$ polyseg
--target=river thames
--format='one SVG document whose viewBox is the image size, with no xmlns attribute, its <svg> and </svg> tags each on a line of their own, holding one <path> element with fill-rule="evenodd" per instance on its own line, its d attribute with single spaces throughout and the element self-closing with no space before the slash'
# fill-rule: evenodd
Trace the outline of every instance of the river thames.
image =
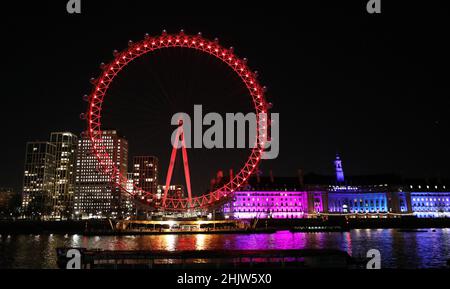
<svg viewBox="0 0 450 289">
<path fill-rule="evenodd" d="M 446 263 L 450 258 L 450 229 L 428 229 L 418 232 L 401 232 L 395 229 L 354 229 L 349 232 L 297 233 L 292 233 L 288 231 L 280 231 L 270 234 L 222 234 L 170 235 L 120 236 L 95 236 L 47 234 L 35 235 L 0 235 L 0 268 L 27 268 L 31 269 L 44 268 L 48 269 L 56 268 L 56 247 L 82 247 L 91 249 L 95 248 L 113 250 L 165 250 L 174 251 L 178 250 L 251 249 L 332 249 L 339 249 L 347 252 L 354 257 L 365 256 L 367 251 L 371 249 L 377 249 L 381 252 L 382 268 L 446 268 Z"/>
</svg>

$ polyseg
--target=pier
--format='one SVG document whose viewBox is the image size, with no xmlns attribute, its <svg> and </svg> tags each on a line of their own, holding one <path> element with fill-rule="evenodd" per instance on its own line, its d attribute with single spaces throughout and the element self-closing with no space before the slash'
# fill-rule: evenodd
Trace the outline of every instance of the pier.
<svg viewBox="0 0 450 289">
<path fill-rule="evenodd" d="M 172 234 L 181 233 L 185 234 L 208 233 L 235 233 L 244 232 L 250 229 L 250 225 L 248 222 L 239 220 L 123 220 L 117 222 L 112 231 L 116 234 L 165 234 L 169 233 Z"/>
</svg>

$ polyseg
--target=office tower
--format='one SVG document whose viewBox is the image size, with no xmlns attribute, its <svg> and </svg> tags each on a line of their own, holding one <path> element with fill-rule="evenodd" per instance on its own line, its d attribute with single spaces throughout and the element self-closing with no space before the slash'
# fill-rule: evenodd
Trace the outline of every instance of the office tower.
<svg viewBox="0 0 450 289">
<path fill-rule="evenodd" d="M 183 185 L 170 185 L 168 191 L 168 197 L 179 198 L 185 198 L 185 190 Z M 163 194 L 166 187 L 165 185 L 158 185 L 157 189 L 157 193 L 156 195 L 158 200 L 161 199 Z"/>
<path fill-rule="evenodd" d="M 49 142 L 28 142 L 26 146 L 26 150 L 24 170 L 22 201 L 22 212 L 25 217 L 35 219 L 46 219 L 51 215 L 52 209 L 52 200 L 54 187 L 55 173 L 55 162 L 56 146 Z"/>
<path fill-rule="evenodd" d="M 126 188 L 127 192 L 132 193 L 133 193 L 134 189 L 134 186 L 133 173 L 127 173 L 127 181 Z"/>
<path fill-rule="evenodd" d="M 93 151 L 92 145 L 87 133 L 83 133 L 78 142 L 78 148 L 76 170 L 76 183 L 74 211 L 77 218 L 116 218 L 121 217 L 124 213 L 124 196 L 121 189 L 117 184 L 119 178 L 119 174 L 126 177 L 128 164 L 128 143 L 126 139 L 118 135 L 115 130 L 106 130 L 102 132 L 102 143 L 112 162 L 118 169 L 116 176 L 108 175 L 104 173 Z M 125 188 L 127 184 L 121 184 Z"/>
<path fill-rule="evenodd" d="M 133 186 L 137 195 L 136 198 L 144 198 L 143 191 L 154 194 L 158 193 L 157 192 L 158 180 L 158 158 L 151 156 L 137 156 L 133 158 L 133 169 L 131 177 L 133 181 Z M 134 216 L 138 218 L 146 218 L 147 213 L 138 206 L 135 206 L 136 210 Z"/>
<path fill-rule="evenodd" d="M 138 156 L 133 158 L 133 177 L 134 185 L 147 192 L 156 193 L 158 182 L 158 158 L 151 156 Z"/>
<path fill-rule="evenodd" d="M 50 142 L 55 145 L 56 149 L 55 158 L 55 185 L 52 200 L 52 205 L 53 209 L 52 216 L 55 218 L 63 218 L 67 219 L 73 216 L 75 181 L 75 170 L 76 154 L 78 143 L 78 137 L 70 132 L 52 132 L 50 138 Z"/>
<path fill-rule="evenodd" d="M 133 177 L 133 173 L 127 173 L 126 191 L 127 193 L 123 195 L 123 210 L 124 212 L 122 217 L 125 218 L 134 218 L 136 215 L 136 206 L 134 200 L 133 202 L 134 185 Z"/>
</svg>

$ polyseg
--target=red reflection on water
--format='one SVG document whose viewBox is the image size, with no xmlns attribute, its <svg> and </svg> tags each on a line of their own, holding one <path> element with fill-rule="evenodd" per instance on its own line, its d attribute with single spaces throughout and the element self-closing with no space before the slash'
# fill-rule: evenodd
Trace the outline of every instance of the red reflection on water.
<svg viewBox="0 0 450 289">
<path fill-rule="evenodd" d="M 345 235 L 345 239 L 347 243 L 347 253 L 350 255 L 352 255 L 352 241 L 350 232 L 346 232 L 344 233 Z"/>
</svg>

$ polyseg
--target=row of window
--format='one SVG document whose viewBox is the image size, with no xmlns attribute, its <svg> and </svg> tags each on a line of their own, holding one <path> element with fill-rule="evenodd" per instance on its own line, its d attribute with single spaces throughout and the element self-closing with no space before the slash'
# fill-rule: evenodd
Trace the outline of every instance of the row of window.
<svg viewBox="0 0 450 289">
<path fill-rule="evenodd" d="M 299 209 L 298 210 L 292 209 L 273 209 L 269 210 L 261 209 L 238 209 L 232 211 L 237 213 L 242 212 L 270 212 L 268 213 L 275 212 L 302 212 L 303 214 L 303 210 Z"/>
<path fill-rule="evenodd" d="M 268 206 L 272 207 L 274 206 L 278 207 L 279 206 L 284 207 L 293 206 L 297 207 L 302 207 L 303 204 L 301 203 L 233 203 L 233 206 L 237 207 L 241 206 L 246 207 L 264 206 Z"/>
<path fill-rule="evenodd" d="M 260 199 L 262 201 L 268 201 L 275 201 L 275 199 L 278 201 L 284 202 L 285 201 L 290 201 L 297 202 L 297 201 L 297 198 L 292 199 L 292 198 L 273 198 L 273 197 L 271 198 L 253 198 L 237 198 L 237 201 L 258 201 L 259 203 Z M 303 201 L 300 199 L 298 199 L 299 201 Z"/>
<path fill-rule="evenodd" d="M 445 203 L 440 202 L 442 203 L 430 203 L 426 202 L 428 203 L 414 203 L 412 206 L 414 207 L 412 208 L 417 207 L 445 207 L 450 205 Z"/>
</svg>

